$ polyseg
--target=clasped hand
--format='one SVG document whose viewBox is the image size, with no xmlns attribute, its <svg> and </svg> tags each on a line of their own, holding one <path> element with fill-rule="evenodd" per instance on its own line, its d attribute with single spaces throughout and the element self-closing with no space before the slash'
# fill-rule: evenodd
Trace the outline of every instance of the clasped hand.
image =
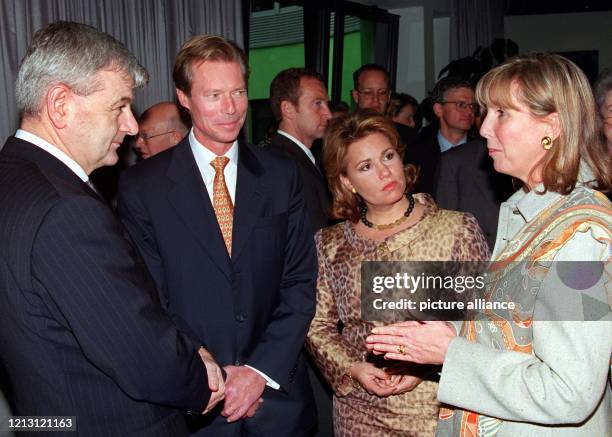
<svg viewBox="0 0 612 437">
<path fill-rule="evenodd" d="M 200 356 L 205 366 L 207 374 L 208 385 L 211 392 L 211 396 L 207 405 L 201 414 L 205 414 L 212 410 L 220 401 L 224 399 L 226 388 L 221 369 L 211 354 L 205 349 L 202 346 L 198 351 Z"/>
<path fill-rule="evenodd" d="M 243 366 L 233 366 L 229 365 L 224 367 L 227 375 L 226 386 L 226 395 L 224 407 L 221 413 L 226 418 L 228 422 L 232 422 L 244 418 L 253 416 L 261 403 L 263 402 L 262 395 L 266 385 L 266 380 L 260 375 L 249 367 Z"/>
<path fill-rule="evenodd" d="M 412 375 L 401 373 L 401 370 L 393 367 L 382 369 L 369 362 L 360 362 L 354 364 L 350 370 L 352 378 L 357 381 L 367 393 L 381 397 L 386 397 L 392 395 L 396 395 L 413 390 L 423 379 Z"/>
</svg>

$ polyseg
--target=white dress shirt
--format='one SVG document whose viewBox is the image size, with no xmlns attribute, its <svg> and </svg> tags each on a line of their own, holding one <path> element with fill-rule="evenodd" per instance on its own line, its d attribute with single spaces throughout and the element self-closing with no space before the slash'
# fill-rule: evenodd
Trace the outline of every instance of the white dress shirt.
<svg viewBox="0 0 612 437">
<path fill-rule="evenodd" d="M 214 179 L 216 171 L 210 163 L 218 156 L 213 152 L 203 145 L 196 139 L 193 129 L 189 133 L 189 143 L 198 168 L 204 182 L 212 205 L 213 203 Z M 224 169 L 224 175 L 227 188 L 233 204 L 235 205 L 235 198 L 237 175 L 238 147 L 238 142 L 235 140 L 231 147 L 223 156 L 229 158 L 229 162 Z M 244 365 L 263 377 L 266 381 L 266 385 L 276 390 L 281 387 L 278 383 L 259 370 L 247 365 Z"/>
<path fill-rule="evenodd" d="M 42 149 L 59 160 L 64 164 L 84 182 L 88 183 L 89 177 L 80 165 L 61 150 L 38 136 L 22 129 L 18 129 L 15 134 L 14 137 L 28 142 Z"/>
<path fill-rule="evenodd" d="M 315 158 L 313 154 L 310 149 L 297 139 L 283 130 L 277 129 L 277 133 L 284 136 L 288 138 L 298 145 L 300 148 L 306 155 L 312 163 L 316 166 Z"/>
<path fill-rule="evenodd" d="M 189 133 L 189 141 L 192 152 L 195 158 L 196 163 L 204 182 L 212 205 L 213 199 L 215 170 L 210 163 L 218 156 L 213 152 L 199 142 L 196 138 L 193 129 Z M 235 197 L 237 174 L 238 148 L 237 140 L 234 142 L 231 147 L 223 156 L 229 158 L 229 162 L 224 169 L 225 182 L 233 204 L 235 204 Z"/>
</svg>

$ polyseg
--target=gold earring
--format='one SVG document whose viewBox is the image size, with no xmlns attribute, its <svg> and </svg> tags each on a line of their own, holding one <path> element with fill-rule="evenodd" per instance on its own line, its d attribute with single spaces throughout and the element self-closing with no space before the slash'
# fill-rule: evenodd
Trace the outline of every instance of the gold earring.
<svg viewBox="0 0 612 437">
<path fill-rule="evenodd" d="M 357 194 L 357 192 L 355 188 L 353 187 L 352 186 L 351 191 L 353 194 Z"/>
<path fill-rule="evenodd" d="M 552 141 L 551 137 L 547 136 L 544 136 L 541 141 L 541 143 L 544 149 L 546 150 L 550 150 L 552 147 Z"/>
</svg>

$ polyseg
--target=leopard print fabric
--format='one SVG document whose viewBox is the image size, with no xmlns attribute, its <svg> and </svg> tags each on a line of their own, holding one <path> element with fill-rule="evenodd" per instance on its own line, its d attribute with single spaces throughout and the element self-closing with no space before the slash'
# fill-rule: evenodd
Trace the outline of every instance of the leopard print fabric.
<svg viewBox="0 0 612 437">
<path fill-rule="evenodd" d="M 417 436 L 434 436 L 440 404 L 436 400 L 437 382 L 425 380 L 411 392 L 382 398 L 368 394 L 364 390 L 354 388 L 346 376 L 348 370 L 353 363 L 363 361 L 366 355 L 365 339 L 373 327 L 380 323 L 362 321 L 360 317 L 360 263 L 367 260 L 392 261 L 448 260 L 465 261 L 489 260 L 488 246 L 476 221 L 472 215 L 439 209 L 428 194 L 416 194 L 415 199 L 426 206 L 425 214 L 418 223 L 389 237 L 383 242 L 366 239 L 356 234 L 351 223 L 347 221 L 321 230 L 315 237 L 319 262 L 319 269 L 317 285 L 317 309 L 307 337 L 307 347 L 334 392 L 334 429 L 336 437 Z M 337 329 L 338 321 L 342 321 L 344 327 L 341 333 Z"/>
</svg>

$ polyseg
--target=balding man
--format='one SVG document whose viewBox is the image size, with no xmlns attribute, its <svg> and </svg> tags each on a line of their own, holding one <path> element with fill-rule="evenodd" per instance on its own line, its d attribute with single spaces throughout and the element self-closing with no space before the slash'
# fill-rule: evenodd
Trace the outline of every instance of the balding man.
<svg viewBox="0 0 612 437">
<path fill-rule="evenodd" d="M 139 122 L 139 133 L 136 138 L 135 148 L 142 158 L 146 159 L 174 146 L 187 135 L 189 128 L 182 119 L 184 118 L 177 104 L 170 102 L 162 102 L 152 106 L 142 113 Z"/>
</svg>

